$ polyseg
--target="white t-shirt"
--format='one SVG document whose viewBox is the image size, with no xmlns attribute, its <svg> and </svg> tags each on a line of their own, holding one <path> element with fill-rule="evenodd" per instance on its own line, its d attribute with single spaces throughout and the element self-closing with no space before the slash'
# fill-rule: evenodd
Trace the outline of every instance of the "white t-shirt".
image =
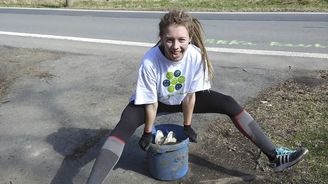
<svg viewBox="0 0 328 184">
<path fill-rule="evenodd" d="M 179 105 L 188 93 L 192 93 L 203 90 L 206 90 L 210 88 L 210 83 L 208 76 L 207 68 L 204 64 L 201 56 L 200 49 L 190 43 L 184 54 L 183 58 L 179 61 L 174 62 L 169 60 L 163 55 L 158 46 L 152 48 L 144 55 L 139 68 L 139 72 L 136 89 L 133 95 L 131 96 L 130 101 L 133 101 L 137 105 L 154 103 L 158 101 L 168 105 Z M 204 72 L 204 67 L 206 67 L 205 75 Z"/>
</svg>

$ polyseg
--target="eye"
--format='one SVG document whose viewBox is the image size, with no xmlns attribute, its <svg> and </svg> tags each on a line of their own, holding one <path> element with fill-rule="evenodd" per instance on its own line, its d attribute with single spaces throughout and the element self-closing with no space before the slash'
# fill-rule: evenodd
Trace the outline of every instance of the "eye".
<svg viewBox="0 0 328 184">
<path fill-rule="evenodd" d="M 181 38 L 180 37 L 179 42 L 182 43 L 186 42 L 186 39 L 185 38 Z"/>
<path fill-rule="evenodd" d="M 173 41 L 173 39 L 166 39 L 167 44 L 168 43 L 172 43 Z"/>
</svg>

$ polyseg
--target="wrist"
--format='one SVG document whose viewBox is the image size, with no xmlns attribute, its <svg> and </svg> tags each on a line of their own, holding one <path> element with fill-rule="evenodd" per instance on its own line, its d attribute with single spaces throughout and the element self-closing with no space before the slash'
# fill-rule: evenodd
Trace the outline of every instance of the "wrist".
<svg viewBox="0 0 328 184">
<path fill-rule="evenodd" d="M 145 128 L 144 130 L 144 134 L 147 133 L 147 134 L 151 134 L 152 132 L 152 128 Z"/>
<path fill-rule="evenodd" d="M 191 124 L 188 125 L 184 124 L 184 128 L 187 129 L 191 128 Z"/>
<path fill-rule="evenodd" d="M 150 132 L 144 131 L 143 134 L 145 136 L 151 136 L 152 134 L 152 132 Z"/>
<path fill-rule="evenodd" d="M 191 126 L 192 123 L 191 122 L 189 123 L 185 123 L 184 121 L 183 125 L 186 126 Z"/>
</svg>

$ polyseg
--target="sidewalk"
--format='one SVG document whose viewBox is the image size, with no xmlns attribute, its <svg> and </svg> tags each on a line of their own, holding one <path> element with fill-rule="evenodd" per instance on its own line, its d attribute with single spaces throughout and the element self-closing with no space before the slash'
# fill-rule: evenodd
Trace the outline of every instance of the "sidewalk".
<svg viewBox="0 0 328 184">
<path fill-rule="evenodd" d="M 26 60 L 36 61 L 27 66 L 10 87 L 7 94 L 0 99 L 0 153 L 0 180 L 4 183 L 28 183 L 41 184 L 48 183 L 57 184 L 74 183 L 78 184 L 86 182 L 94 160 L 104 140 L 105 135 L 113 128 L 119 119 L 121 112 L 127 103 L 130 95 L 134 88 L 139 56 L 133 56 L 122 53 L 113 52 L 105 56 L 80 54 L 0 47 L 1 58 L 0 62 L 9 61 L 18 65 Z M 214 140 L 220 141 L 216 135 L 211 135 L 207 128 L 210 123 L 219 123 L 224 116 L 211 114 L 194 116 L 194 126 L 199 136 L 199 143 L 190 145 L 190 169 L 186 177 L 180 181 L 164 182 L 169 183 L 238 183 L 256 178 L 260 181 L 262 177 L 254 175 L 256 164 L 254 159 L 257 149 L 246 139 L 240 139 L 240 147 L 233 151 L 226 150 L 221 147 L 211 147 L 204 138 L 210 136 Z M 284 70 L 273 70 L 262 68 L 242 68 L 215 62 L 214 66 L 218 76 L 212 88 L 231 95 L 243 104 L 251 98 L 255 97 L 259 91 L 288 77 L 288 73 Z M 121 159 L 105 183 L 123 183 L 127 184 L 138 183 L 164 183 L 151 178 L 147 169 L 145 154 L 137 145 L 142 128 L 139 128 L 126 146 Z M 181 123 L 181 113 L 158 118 L 157 123 Z M 225 60 L 228 55 L 222 55 L 220 59 Z"/>
</svg>

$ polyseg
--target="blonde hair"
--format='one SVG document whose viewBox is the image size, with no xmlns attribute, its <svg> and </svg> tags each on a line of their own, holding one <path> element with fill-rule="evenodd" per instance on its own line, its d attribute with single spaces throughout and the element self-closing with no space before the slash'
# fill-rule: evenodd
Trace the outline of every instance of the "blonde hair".
<svg viewBox="0 0 328 184">
<path fill-rule="evenodd" d="M 189 33 L 189 35 L 191 39 L 191 43 L 200 48 L 203 61 L 208 70 L 209 78 L 212 79 L 214 78 L 213 68 L 212 64 L 209 59 L 208 56 L 205 46 L 203 35 L 204 31 L 202 26 L 198 19 L 197 19 L 189 14 L 181 10 L 171 10 L 162 17 L 160 22 L 159 25 L 159 36 L 160 38 L 164 35 L 167 28 L 169 26 L 173 24 L 176 24 L 185 26 Z M 157 45 L 161 42 L 160 40 Z"/>
</svg>

